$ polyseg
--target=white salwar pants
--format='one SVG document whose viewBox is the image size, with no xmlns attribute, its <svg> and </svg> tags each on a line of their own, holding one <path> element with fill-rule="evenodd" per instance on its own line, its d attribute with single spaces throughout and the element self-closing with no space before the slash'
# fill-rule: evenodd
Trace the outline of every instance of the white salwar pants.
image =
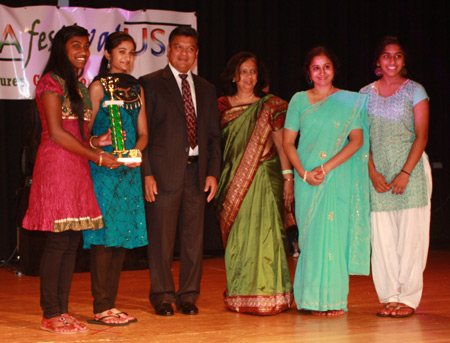
<svg viewBox="0 0 450 343">
<path fill-rule="evenodd" d="M 415 309 L 419 306 L 423 287 L 423 272 L 425 268 L 428 254 L 431 211 L 431 198 L 432 184 L 431 169 L 425 152 L 422 156 L 424 164 L 428 195 L 428 205 L 424 207 L 393 211 L 371 212 L 371 221 L 372 231 L 371 235 L 372 251 L 372 276 L 380 303 L 396 302 L 403 303 Z"/>
</svg>

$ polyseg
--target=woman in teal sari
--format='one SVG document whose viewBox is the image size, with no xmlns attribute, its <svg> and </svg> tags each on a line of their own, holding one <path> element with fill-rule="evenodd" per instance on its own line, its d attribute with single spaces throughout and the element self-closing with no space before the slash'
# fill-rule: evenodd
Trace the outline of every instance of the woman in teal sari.
<svg viewBox="0 0 450 343">
<path fill-rule="evenodd" d="M 299 229 L 299 245 L 301 253 L 297 266 L 294 284 L 294 295 L 298 309 L 312 310 L 312 314 L 334 316 L 344 314 L 347 310 L 347 300 L 349 285 L 349 274 L 369 275 L 370 236 L 368 159 L 369 147 L 367 117 L 367 97 L 357 93 L 337 89 L 332 84 L 336 64 L 333 53 L 324 47 L 316 47 L 308 53 L 305 63 L 305 71 L 308 81 L 314 85 L 309 91 L 296 93 L 290 102 L 284 131 L 283 146 L 288 157 L 295 169 L 295 208 L 297 224 Z M 295 142 L 300 131 L 300 138 L 297 150 Z"/>
<path fill-rule="evenodd" d="M 282 149 L 282 135 L 287 102 L 273 95 L 266 95 L 262 90 L 266 83 L 255 55 L 247 52 L 241 52 L 231 58 L 222 76 L 224 83 L 224 96 L 218 99 L 219 111 L 221 117 L 223 162 L 216 198 L 216 202 L 225 249 L 225 259 L 227 279 L 227 288 L 224 295 L 225 305 L 232 311 L 262 315 L 276 314 L 289 308 L 293 300 L 292 285 L 288 267 L 285 246 L 286 236 L 284 228 L 284 207 L 290 207 L 293 200 L 293 174 L 289 163 Z"/>
</svg>

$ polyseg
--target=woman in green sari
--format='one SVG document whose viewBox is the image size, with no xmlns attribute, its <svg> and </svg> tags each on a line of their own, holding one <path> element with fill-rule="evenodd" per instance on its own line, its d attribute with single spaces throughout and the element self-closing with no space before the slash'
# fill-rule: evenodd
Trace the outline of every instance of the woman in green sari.
<svg viewBox="0 0 450 343">
<path fill-rule="evenodd" d="M 324 47 L 316 47 L 308 53 L 305 63 L 305 72 L 308 80 L 314 87 L 304 92 L 296 93 L 289 104 L 283 139 L 283 147 L 295 170 L 295 208 L 297 224 L 299 229 L 299 245 L 301 253 L 297 266 L 294 284 L 294 295 L 298 309 L 312 310 L 312 314 L 334 316 L 344 314 L 347 310 L 347 300 L 349 285 L 349 274 L 369 275 L 370 236 L 368 158 L 369 150 L 367 108 L 367 96 L 335 88 L 332 83 L 336 64 L 333 53 Z M 295 142 L 300 131 L 300 138 L 297 150 Z"/>
<path fill-rule="evenodd" d="M 284 228 L 284 207 L 290 207 L 293 200 L 293 176 L 290 164 L 282 149 L 282 135 L 287 102 L 273 95 L 266 95 L 262 90 L 266 83 L 256 56 L 247 52 L 241 52 L 231 58 L 222 76 L 224 96 L 218 99 L 219 110 L 222 128 L 222 147 L 223 155 L 222 172 L 217 191 L 216 202 L 225 249 L 225 259 L 227 278 L 227 288 L 224 295 L 225 305 L 232 311 L 262 315 L 276 314 L 289 308 L 293 300 L 292 285 L 288 267 L 285 246 L 286 236 Z"/>
</svg>

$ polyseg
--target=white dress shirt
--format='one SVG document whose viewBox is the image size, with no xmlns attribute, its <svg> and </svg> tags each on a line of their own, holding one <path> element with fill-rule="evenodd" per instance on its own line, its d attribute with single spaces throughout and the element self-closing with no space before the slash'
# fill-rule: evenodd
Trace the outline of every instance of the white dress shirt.
<svg viewBox="0 0 450 343">
<path fill-rule="evenodd" d="M 189 70 L 186 74 L 188 75 L 187 80 L 189 84 L 193 102 L 195 110 L 195 115 L 197 116 L 196 94 L 192 75 L 191 71 Z M 185 74 L 180 72 L 169 63 L 169 66 L 177 82 L 181 94 L 182 96 L 182 80 L 179 74 Z M 193 149 L 189 146 L 189 156 L 198 156 L 199 152 L 198 145 Z"/>
</svg>

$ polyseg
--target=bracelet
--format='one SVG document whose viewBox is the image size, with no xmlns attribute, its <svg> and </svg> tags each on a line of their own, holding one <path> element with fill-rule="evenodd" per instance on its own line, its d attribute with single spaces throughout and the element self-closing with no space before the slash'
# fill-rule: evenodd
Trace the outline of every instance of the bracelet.
<svg viewBox="0 0 450 343">
<path fill-rule="evenodd" d="M 293 174 L 293 170 L 291 169 L 286 169 L 288 170 L 283 170 L 282 173 L 284 175 L 289 174 Z"/>
<path fill-rule="evenodd" d="M 292 181 L 295 179 L 291 178 L 285 178 L 284 181 L 289 181 L 287 182 Z"/>
<path fill-rule="evenodd" d="M 409 173 L 406 171 L 402 169 L 401 172 L 403 172 L 407 174 L 409 176 L 412 174 L 410 173 Z"/>
<path fill-rule="evenodd" d="M 303 182 L 306 182 L 307 175 L 308 171 L 305 170 L 304 177 L 303 178 Z"/>
<path fill-rule="evenodd" d="M 98 138 L 98 136 L 91 136 L 89 140 L 89 146 L 90 144 L 91 148 L 96 149 L 98 149 L 98 147 L 94 146 L 92 142 L 92 141 L 94 138 Z"/>
<path fill-rule="evenodd" d="M 323 171 L 323 173 L 325 177 L 327 173 L 325 171 L 323 164 L 321 166 L 322 173 Z"/>
<path fill-rule="evenodd" d="M 96 162 L 95 162 L 99 167 L 102 166 L 102 162 L 103 156 L 101 156 L 107 152 L 103 150 L 98 154 L 98 157 Z"/>
</svg>

